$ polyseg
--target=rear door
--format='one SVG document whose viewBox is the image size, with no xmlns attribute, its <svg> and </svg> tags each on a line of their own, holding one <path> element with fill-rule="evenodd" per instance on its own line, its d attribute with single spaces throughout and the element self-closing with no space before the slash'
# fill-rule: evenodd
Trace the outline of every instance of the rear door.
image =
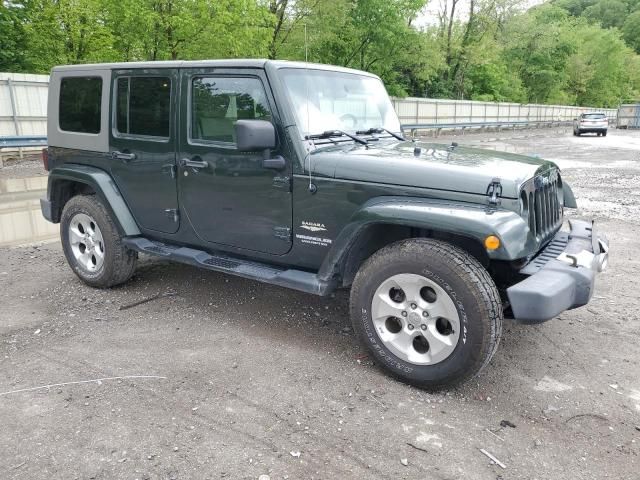
<svg viewBox="0 0 640 480">
<path fill-rule="evenodd" d="M 200 238 L 211 243 L 279 255 L 288 252 L 291 247 L 292 202 L 291 195 L 291 158 L 283 143 L 284 135 L 264 71 L 257 69 L 220 69 L 203 68 L 182 70 L 182 120 L 180 125 L 179 184 L 181 208 Z M 273 150 L 257 152 L 241 152 L 236 148 L 235 123 L 238 119 L 271 121 L 276 127 L 279 145 Z M 286 166 L 278 171 L 263 167 L 264 158 L 283 157 Z"/>
<path fill-rule="evenodd" d="M 133 69 L 115 71 L 112 77 L 112 110 L 110 144 L 113 177 L 138 224 L 145 229 L 172 234 L 178 230 L 179 223 L 176 174 L 176 101 L 179 89 L 177 69 Z"/>
</svg>

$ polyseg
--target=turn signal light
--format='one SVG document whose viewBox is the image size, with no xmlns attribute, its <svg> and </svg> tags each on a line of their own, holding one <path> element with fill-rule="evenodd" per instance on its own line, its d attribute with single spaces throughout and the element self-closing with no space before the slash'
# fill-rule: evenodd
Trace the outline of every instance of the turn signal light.
<svg viewBox="0 0 640 480">
<path fill-rule="evenodd" d="M 495 250 L 499 248 L 500 246 L 500 241 L 498 237 L 494 235 L 491 235 L 486 237 L 484 243 L 485 247 L 489 250 Z"/>
</svg>

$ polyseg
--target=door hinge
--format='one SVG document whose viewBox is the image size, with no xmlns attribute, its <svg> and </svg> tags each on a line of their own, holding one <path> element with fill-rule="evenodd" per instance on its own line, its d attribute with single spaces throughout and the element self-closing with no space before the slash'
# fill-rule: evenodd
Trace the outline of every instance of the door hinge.
<svg viewBox="0 0 640 480">
<path fill-rule="evenodd" d="M 276 188 L 285 190 L 290 192 L 292 190 L 291 185 L 291 178 L 288 176 L 277 175 L 273 177 L 273 181 L 272 185 Z"/>
<path fill-rule="evenodd" d="M 169 175 L 172 179 L 176 179 L 177 177 L 177 166 L 174 164 L 167 164 L 162 166 L 162 172 Z"/>
<path fill-rule="evenodd" d="M 179 212 L 177 209 L 165 209 L 164 211 L 166 215 L 170 218 L 176 223 L 178 223 L 180 217 Z"/>
<path fill-rule="evenodd" d="M 291 241 L 291 228 L 289 227 L 274 227 L 274 236 L 280 239 L 287 241 Z"/>
<path fill-rule="evenodd" d="M 487 188 L 486 194 L 488 198 L 488 203 L 492 206 L 496 206 L 500 205 L 500 198 L 502 194 L 502 187 L 500 178 L 493 178 Z"/>
</svg>

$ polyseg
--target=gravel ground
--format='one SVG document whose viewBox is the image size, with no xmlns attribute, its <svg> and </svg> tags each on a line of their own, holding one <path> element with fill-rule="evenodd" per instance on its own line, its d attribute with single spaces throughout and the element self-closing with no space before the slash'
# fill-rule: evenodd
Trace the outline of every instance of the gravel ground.
<svg viewBox="0 0 640 480">
<path fill-rule="evenodd" d="M 30 154 L 25 156 L 23 160 L 19 161 L 16 159 L 5 160 L 4 166 L 0 168 L 0 179 L 10 179 L 34 177 L 40 176 L 44 176 L 48 173 L 43 169 L 41 157 L 38 155 Z"/>
<path fill-rule="evenodd" d="M 265 474 L 272 479 L 415 479 L 639 479 L 640 395 L 638 288 L 640 233 L 640 132 L 610 131 L 608 138 L 574 137 L 566 129 L 470 134 L 454 137 L 457 142 L 538 155 L 558 161 L 578 198 L 578 215 L 595 216 L 612 242 L 610 269 L 601 275 L 593 303 L 537 327 L 506 323 L 504 338 L 492 362 L 478 378 L 453 391 L 432 394 L 395 382 L 373 365 L 349 328 L 346 292 L 325 299 L 150 258 L 142 258 L 135 278 L 125 286 L 107 291 L 94 290 L 79 282 L 66 265 L 58 243 L 0 249 L 0 479 L 256 479 Z M 479 449 L 491 452 L 506 468 L 493 464 Z"/>
</svg>

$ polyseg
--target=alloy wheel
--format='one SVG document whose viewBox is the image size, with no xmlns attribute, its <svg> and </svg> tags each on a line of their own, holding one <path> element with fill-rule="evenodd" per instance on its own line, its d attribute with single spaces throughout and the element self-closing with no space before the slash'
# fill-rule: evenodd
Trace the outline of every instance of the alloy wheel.
<svg viewBox="0 0 640 480">
<path fill-rule="evenodd" d="M 397 274 L 382 282 L 373 296 L 371 312 L 376 331 L 380 339 L 387 348 L 400 359 L 416 365 L 432 365 L 443 361 L 453 353 L 460 336 L 460 318 L 452 298 L 435 282 L 421 275 L 413 274 Z"/>
</svg>

